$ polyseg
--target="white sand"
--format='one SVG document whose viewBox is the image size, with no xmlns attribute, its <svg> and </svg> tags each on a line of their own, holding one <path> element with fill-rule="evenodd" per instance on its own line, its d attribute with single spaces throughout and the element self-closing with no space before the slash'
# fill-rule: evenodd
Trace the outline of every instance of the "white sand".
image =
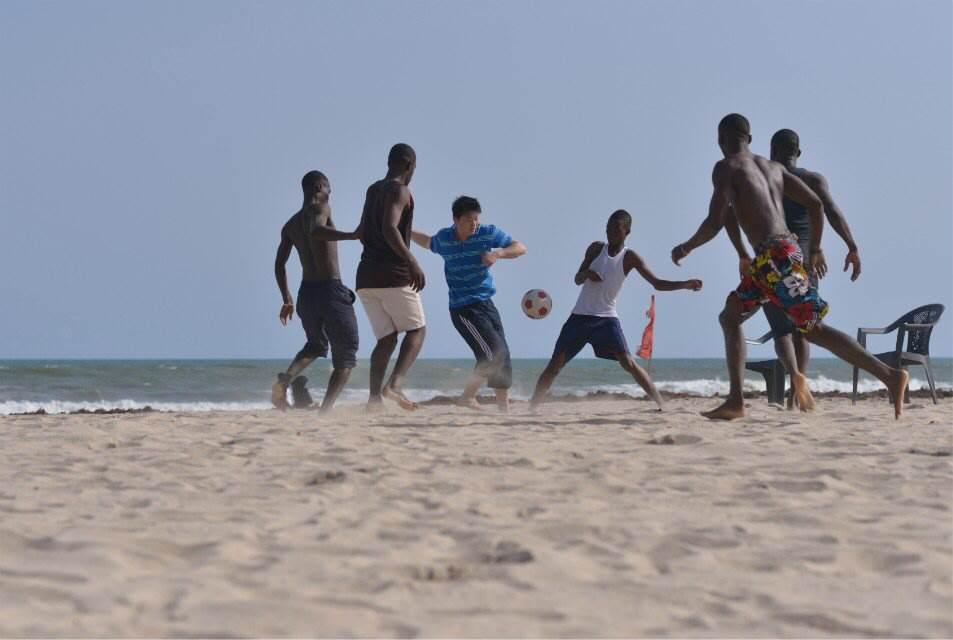
<svg viewBox="0 0 953 640">
<path fill-rule="evenodd" d="M 677 400 L 660 416 L 644 401 L 549 404 L 538 417 L 517 411 L 508 417 L 437 407 L 367 419 L 355 411 L 323 423 L 311 412 L 8 417 L 0 420 L 0 636 L 310 635 L 325 636 L 953 636 L 952 402 L 919 401 L 896 423 L 886 401 L 823 400 L 810 418 L 777 410 L 757 398 L 745 422 L 712 424 L 695 414 L 714 400 Z"/>
</svg>

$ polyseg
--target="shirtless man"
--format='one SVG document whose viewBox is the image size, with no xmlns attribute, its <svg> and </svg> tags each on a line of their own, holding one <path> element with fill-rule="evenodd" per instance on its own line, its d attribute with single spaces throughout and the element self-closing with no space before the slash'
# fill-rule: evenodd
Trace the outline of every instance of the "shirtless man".
<svg viewBox="0 0 953 640">
<path fill-rule="evenodd" d="M 419 353 L 426 333 L 424 313 L 419 293 L 425 287 L 425 275 L 410 250 L 414 205 L 409 186 L 416 167 L 416 154 L 410 145 L 401 143 L 393 146 L 389 152 L 387 174 L 368 188 L 360 226 L 363 249 L 356 277 L 356 288 L 377 340 L 371 359 L 368 409 L 374 411 L 380 408 L 383 396 L 393 400 L 406 410 L 413 410 L 418 407 L 402 393 L 403 380 Z M 405 333 L 393 372 L 385 385 L 384 378 L 390 357 L 397 345 L 398 333 Z"/>
<path fill-rule="evenodd" d="M 826 178 L 821 174 L 796 166 L 801 153 L 798 134 L 791 129 L 780 129 L 771 138 L 771 160 L 781 163 L 788 171 L 801 179 L 822 201 L 827 221 L 844 242 L 847 250 L 843 268 L 845 272 L 851 267 L 851 281 L 855 281 L 861 274 L 861 263 L 858 250 L 845 217 L 833 199 Z M 805 374 L 810 356 L 809 344 L 803 333 L 799 332 L 783 311 L 774 304 L 766 304 L 763 308 L 774 335 L 775 350 L 783 364 L 792 358 L 796 359 L 798 371 Z M 810 220 L 806 207 L 785 196 L 782 201 L 786 225 L 796 237 L 805 264 L 810 264 Z M 726 230 L 739 256 L 742 274 L 750 267 L 751 258 L 742 240 L 736 221 L 729 219 L 726 223 Z M 818 288 L 818 280 L 826 274 L 819 273 L 811 279 L 814 286 Z M 791 355 L 792 347 L 795 355 Z"/>
<path fill-rule="evenodd" d="M 355 365 L 358 346 L 358 329 L 353 307 L 355 294 L 340 281 L 336 240 L 357 240 L 359 231 L 347 232 L 337 230 L 331 217 L 329 202 L 331 189 L 327 177 L 319 171 L 310 171 L 302 178 L 303 206 L 283 226 L 275 263 L 275 277 L 283 300 L 279 316 L 281 323 L 285 326 L 296 309 L 288 287 L 285 267 L 292 249 L 296 249 L 302 267 L 302 280 L 297 297 L 297 311 L 307 337 L 307 342 L 284 373 L 279 373 L 277 382 L 273 385 L 271 399 L 274 406 L 283 410 L 288 408 L 286 393 L 290 383 L 296 409 L 310 406 L 312 402 L 305 386 L 308 379 L 299 375 L 315 358 L 326 357 L 330 342 L 333 370 L 321 407 L 321 413 L 329 412 Z"/>
<path fill-rule="evenodd" d="M 751 138 L 748 120 L 739 114 L 729 114 L 718 125 L 718 143 L 725 157 L 715 165 L 712 176 L 714 188 L 708 216 L 689 240 L 673 248 L 671 256 L 675 264 L 715 237 L 724 224 L 729 209 L 733 208 L 738 223 L 757 253 L 752 266 L 737 289 L 729 295 L 719 319 L 724 332 L 730 382 L 729 396 L 722 406 L 702 414 L 711 419 L 736 419 L 745 415 L 741 384 L 745 359 L 745 346 L 741 323 L 763 303 L 769 301 L 780 307 L 810 342 L 827 349 L 842 359 L 869 372 L 883 382 L 894 400 L 895 417 L 899 417 L 903 407 L 902 397 L 909 378 L 907 371 L 889 368 L 847 335 L 822 323 L 829 307 L 818 295 L 803 264 L 800 248 L 785 224 L 782 198 L 787 196 L 806 207 L 810 218 L 811 273 L 826 272 L 826 261 L 820 246 L 823 227 L 823 204 L 810 188 L 781 164 L 753 154 L 749 149 Z M 814 407 L 806 379 L 795 364 L 791 373 L 793 394 L 797 403 L 805 410 Z"/>
</svg>

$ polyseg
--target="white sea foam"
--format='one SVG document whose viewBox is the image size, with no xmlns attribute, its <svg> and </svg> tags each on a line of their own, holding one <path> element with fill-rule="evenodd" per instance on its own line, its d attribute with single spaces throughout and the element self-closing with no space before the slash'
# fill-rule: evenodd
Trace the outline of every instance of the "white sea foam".
<svg viewBox="0 0 953 640">
<path fill-rule="evenodd" d="M 246 411 L 271 409 L 270 402 L 145 402 L 128 400 L 85 402 L 53 400 L 41 401 L 19 401 L 11 400 L 0 402 L 0 415 L 7 415 L 23 413 L 33 413 L 42 409 L 49 414 L 61 414 L 81 411 L 112 410 L 140 410 L 150 406 L 151 410 L 166 412 Z"/>
<path fill-rule="evenodd" d="M 703 397 L 728 394 L 729 384 L 727 380 L 716 378 L 675 381 L 655 381 L 656 387 L 661 391 Z M 597 392 L 623 393 L 637 397 L 645 397 L 645 392 L 636 383 L 612 385 L 601 385 L 571 388 L 555 386 L 551 393 L 584 396 Z M 831 379 L 823 376 L 809 378 L 809 388 L 816 393 L 850 393 L 852 389 L 852 382 Z M 744 378 L 742 389 L 746 392 L 765 392 L 766 385 L 763 379 L 754 379 Z M 884 389 L 884 385 L 875 380 L 861 379 L 858 384 L 858 393 L 869 393 Z M 927 382 L 911 377 L 909 388 L 914 391 L 929 388 Z M 952 390 L 953 385 L 947 384 L 937 384 L 937 390 Z"/>
<path fill-rule="evenodd" d="M 32 413 L 42 409 L 49 414 L 61 414 L 81 411 L 112 410 L 135 410 L 149 407 L 153 410 L 163 412 L 257 411 L 271 409 L 271 404 L 265 400 L 233 402 L 202 401 L 196 402 L 143 401 L 130 399 L 94 401 L 71 401 L 50 399 L 41 401 L 12 400 L 0 401 L 0 415 Z M 676 381 L 655 381 L 659 391 L 702 397 L 728 394 L 728 381 L 717 378 Z M 611 385 L 597 385 L 581 387 L 562 387 L 557 384 L 551 391 L 553 395 L 565 395 L 584 396 L 599 392 L 627 394 L 636 397 L 644 397 L 645 393 L 636 383 Z M 809 379 L 810 388 L 816 393 L 851 392 L 853 383 L 819 376 Z M 412 401 L 421 402 L 430 400 L 437 396 L 455 396 L 460 390 L 445 391 L 434 389 L 406 389 L 405 393 Z M 368 390 L 360 388 L 350 388 L 343 391 L 339 399 L 339 404 L 352 405 L 366 403 Z M 766 388 L 763 380 L 746 378 L 743 383 L 744 392 L 763 392 Z M 873 380 L 861 379 L 858 386 L 858 392 L 867 393 L 883 389 L 883 385 Z M 928 389 L 926 382 L 912 377 L 910 384 L 910 390 Z M 511 394 L 514 399 L 526 400 L 530 394 L 514 389 Z M 322 397 L 320 389 L 312 389 L 314 400 L 320 402 Z M 938 390 L 953 390 L 953 384 L 938 384 Z"/>
</svg>

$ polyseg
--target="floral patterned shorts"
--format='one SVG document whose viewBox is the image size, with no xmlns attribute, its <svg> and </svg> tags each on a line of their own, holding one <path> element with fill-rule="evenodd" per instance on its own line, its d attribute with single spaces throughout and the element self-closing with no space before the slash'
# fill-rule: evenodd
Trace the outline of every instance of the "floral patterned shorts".
<svg viewBox="0 0 953 640">
<path fill-rule="evenodd" d="M 766 302 L 771 302 L 780 307 L 801 332 L 809 332 L 828 312 L 829 306 L 819 295 L 815 285 L 804 267 L 802 252 L 794 236 L 776 236 L 769 239 L 759 246 L 759 251 L 749 271 L 743 278 L 737 289 L 730 294 L 741 302 L 746 315 L 755 311 Z"/>
</svg>

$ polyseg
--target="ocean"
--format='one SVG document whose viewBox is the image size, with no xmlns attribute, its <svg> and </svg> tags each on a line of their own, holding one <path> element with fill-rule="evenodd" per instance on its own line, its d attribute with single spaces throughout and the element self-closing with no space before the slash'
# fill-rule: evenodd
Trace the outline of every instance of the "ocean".
<svg viewBox="0 0 953 640">
<path fill-rule="evenodd" d="M 287 367 L 287 360 L 0 360 L 0 415 L 31 412 L 65 413 L 82 410 L 150 408 L 161 411 L 194 411 L 270 409 L 269 392 L 278 372 Z M 698 396 L 724 395 L 728 389 L 724 360 L 720 358 L 691 359 L 655 359 L 650 372 L 659 390 Z M 614 362 L 594 359 L 576 359 L 563 370 L 551 393 L 582 396 L 598 392 L 623 393 L 642 398 L 645 392 Z M 474 363 L 468 359 L 422 359 L 416 362 L 404 387 L 408 396 L 419 402 L 440 395 L 458 395 Z M 816 392 L 850 392 L 852 369 L 837 359 L 812 359 L 809 374 L 811 388 Z M 547 360 L 541 359 L 514 359 L 513 398 L 527 399 Z M 368 361 L 361 360 L 338 403 L 355 404 L 367 401 Z M 331 368 L 327 360 L 319 360 L 305 372 L 313 398 L 320 400 Z M 953 358 L 937 358 L 932 362 L 939 388 L 953 390 Z M 764 391 L 763 378 L 747 371 L 745 383 L 746 391 Z M 919 367 L 911 369 L 911 389 L 927 388 L 925 376 Z M 872 391 L 882 388 L 879 382 L 863 374 L 859 390 Z"/>
</svg>

